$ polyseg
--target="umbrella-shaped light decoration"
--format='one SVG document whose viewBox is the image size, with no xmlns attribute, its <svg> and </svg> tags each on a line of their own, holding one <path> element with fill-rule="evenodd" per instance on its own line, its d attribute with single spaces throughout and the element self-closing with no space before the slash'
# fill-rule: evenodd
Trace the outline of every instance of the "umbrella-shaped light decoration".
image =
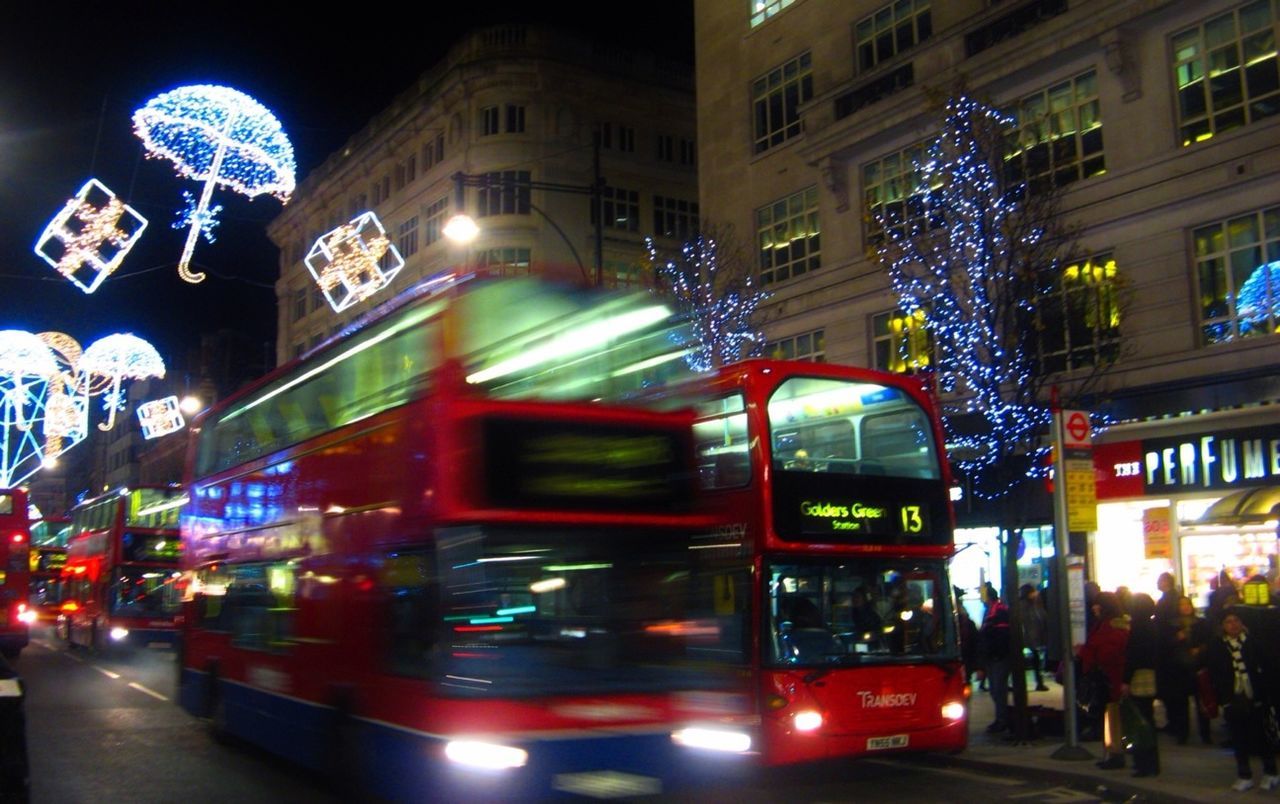
<svg viewBox="0 0 1280 804">
<path fill-rule="evenodd" d="M 2 330 L 0 334 L 0 487 L 15 486 L 42 466 L 42 450 L 35 425 L 43 419 L 44 397 L 49 380 L 58 374 L 57 362 L 48 347 L 34 334 L 19 330 Z"/>
<path fill-rule="evenodd" d="M 1257 330 L 1268 332 L 1280 330 L 1280 261 L 1273 261 L 1257 268 L 1241 286 L 1237 296 L 1237 308 L 1242 330 Z"/>
<path fill-rule="evenodd" d="M 131 334 L 126 333 L 105 336 L 86 347 L 81 357 L 78 368 L 86 394 L 90 392 L 95 377 L 107 380 L 110 387 L 105 391 L 103 404 L 109 419 L 98 426 L 100 430 L 110 430 L 114 425 L 116 411 L 124 408 L 125 401 L 122 391 L 122 382 L 127 379 L 162 378 L 166 372 L 163 361 L 153 346 L 146 341 Z"/>
<path fill-rule="evenodd" d="M 180 277 L 193 284 L 204 280 L 205 274 L 190 272 L 189 265 L 197 239 L 202 233 L 210 240 L 217 210 L 208 206 L 215 187 L 220 184 L 251 198 L 270 193 L 286 203 L 295 187 L 295 162 L 293 149 L 277 118 L 252 97 L 228 87 L 212 85 L 191 85 L 157 95 L 134 113 L 135 132 L 142 140 L 150 156 L 168 158 L 181 176 L 204 182 L 200 197 L 190 205 L 181 222 L 190 228 L 178 268 Z"/>
</svg>

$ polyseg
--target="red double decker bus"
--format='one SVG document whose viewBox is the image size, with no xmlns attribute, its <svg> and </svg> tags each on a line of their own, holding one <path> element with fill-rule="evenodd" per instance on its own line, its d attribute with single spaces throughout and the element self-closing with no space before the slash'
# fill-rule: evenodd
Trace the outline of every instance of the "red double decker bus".
<svg viewBox="0 0 1280 804">
<path fill-rule="evenodd" d="M 63 601 L 63 583 L 62 572 L 66 562 L 66 547 L 71 528 L 70 519 L 47 517 L 31 522 L 30 579 L 29 605 L 36 613 L 37 622 L 51 624 L 56 623 Z"/>
<path fill-rule="evenodd" d="M 0 652 L 7 658 L 16 658 L 29 641 L 29 626 L 35 619 L 35 612 L 30 609 L 27 600 L 30 574 L 29 561 L 30 530 L 27 492 L 22 489 L 0 489 Z"/>
<path fill-rule="evenodd" d="M 676 355 L 665 308 L 645 296 L 603 297 L 526 281 L 470 280 L 431 285 L 211 410 L 192 426 L 183 528 L 190 582 L 181 661 L 181 704 L 213 727 L 315 768 L 336 772 L 361 795 L 400 800 L 457 793 L 479 798 L 577 793 L 654 793 L 725 766 L 671 739 L 685 724 L 746 715 L 750 691 L 740 673 L 747 653 L 750 558 L 701 510 L 695 493 L 692 416 L 582 402 L 638 382 L 650 366 Z"/>
<path fill-rule="evenodd" d="M 727 533 L 751 551 L 753 566 L 751 594 L 754 606 L 750 662 L 755 680 L 756 712 L 741 733 L 750 737 L 765 764 L 774 765 L 825 758 L 902 751 L 955 751 L 967 745 L 967 684 L 961 661 L 947 563 L 953 552 L 953 518 L 941 427 L 930 398 L 912 378 L 849 367 L 793 361 L 747 360 L 664 388 L 650 399 L 660 408 L 693 407 L 701 484 L 706 501 L 720 509 Z M 735 732 L 725 722 L 720 735 L 732 746 Z"/>
<path fill-rule="evenodd" d="M 122 488 L 78 504 L 70 510 L 71 527 L 63 573 L 63 601 L 59 618 L 60 634 L 72 645 L 102 650 L 172 644 L 178 634 L 182 598 L 180 560 L 182 545 L 178 527 L 179 508 L 186 502 L 185 492 L 177 486 Z"/>
</svg>

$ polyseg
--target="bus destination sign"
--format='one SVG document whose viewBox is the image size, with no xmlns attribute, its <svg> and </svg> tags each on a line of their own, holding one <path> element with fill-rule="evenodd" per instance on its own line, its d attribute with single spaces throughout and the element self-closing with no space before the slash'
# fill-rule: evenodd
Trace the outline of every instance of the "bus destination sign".
<svg viewBox="0 0 1280 804">
<path fill-rule="evenodd" d="M 689 449 L 678 431 L 610 424 L 603 425 L 541 420 L 492 418 L 484 421 L 488 497 L 492 504 L 510 507 L 622 510 L 650 510 L 653 504 L 687 504 L 691 495 L 691 477 L 682 459 Z"/>
<path fill-rule="evenodd" d="M 800 521 L 802 533 L 811 536 L 829 536 L 833 534 L 849 536 L 910 536 L 923 534 L 929 518 L 926 505 L 920 504 L 889 505 L 849 499 L 817 500 L 806 499 L 800 502 Z"/>
</svg>

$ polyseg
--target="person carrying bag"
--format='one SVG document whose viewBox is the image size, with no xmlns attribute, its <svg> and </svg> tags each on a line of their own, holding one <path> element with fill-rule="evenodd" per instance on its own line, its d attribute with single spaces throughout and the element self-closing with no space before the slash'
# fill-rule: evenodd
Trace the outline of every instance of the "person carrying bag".
<svg viewBox="0 0 1280 804">
<path fill-rule="evenodd" d="M 1214 691 L 1229 729 L 1233 751 L 1237 766 L 1237 778 L 1231 788 L 1242 793 L 1254 786 L 1250 764 L 1250 755 L 1261 757 L 1263 769 L 1262 790 L 1273 790 L 1280 786 L 1280 776 L 1276 761 L 1276 741 L 1280 739 L 1280 727 L 1268 726 L 1275 718 L 1275 668 L 1263 648 L 1251 639 L 1238 613 L 1228 608 L 1221 619 L 1222 636 L 1211 643 L 1207 653 L 1206 665 L 1213 683 Z"/>
</svg>

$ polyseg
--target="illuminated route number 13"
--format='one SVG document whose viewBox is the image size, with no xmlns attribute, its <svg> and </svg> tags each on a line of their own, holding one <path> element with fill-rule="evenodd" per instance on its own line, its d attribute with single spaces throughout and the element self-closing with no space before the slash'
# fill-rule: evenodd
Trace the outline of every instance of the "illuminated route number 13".
<svg viewBox="0 0 1280 804">
<path fill-rule="evenodd" d="M 924 525 L 921 513 L 921 506 L 917 505 L 905 505 L 901 507 L 901 517 L 903 533 L 918 533 L 922 532 Z"/>
</svg>

